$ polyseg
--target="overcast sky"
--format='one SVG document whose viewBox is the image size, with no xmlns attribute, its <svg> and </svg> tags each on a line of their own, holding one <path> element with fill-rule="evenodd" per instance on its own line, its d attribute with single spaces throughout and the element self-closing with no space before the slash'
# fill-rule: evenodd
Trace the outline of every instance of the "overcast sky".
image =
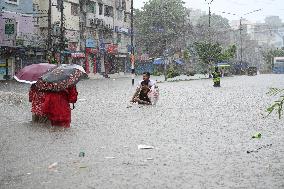
<svg viewBox="0 0 284 189">
<path fill-rule="evenodd" d="M 261 21 L 263 22 L 265 17 L 273 15 L 279 16 L 284 22 L 284 0 L 214 0 L 211 5 L 212 9 L 211 9 L 213 13 L 221 15 L 231 20 L 238 20 L 240 16 L 247 13 L 258 9 L 262 9 L 262 11 L 253 13 L 245 16 L 244 17 L 252 21 Z M 190 8 L 199 9 L 203 10 L 208 12 L 208 4 L 203 0 L 184 0 L 186 3 L 186 7 Z M 149 0 L 134 0 L 134 7 L 139 8 L 143 7 L 144 2 Z M 239 16 L 234 16 L 226 14 L 222 14 L 223 11 L 236 14 Z M 208 0 L 206 1 L 212 1 Z"/>
</svg>

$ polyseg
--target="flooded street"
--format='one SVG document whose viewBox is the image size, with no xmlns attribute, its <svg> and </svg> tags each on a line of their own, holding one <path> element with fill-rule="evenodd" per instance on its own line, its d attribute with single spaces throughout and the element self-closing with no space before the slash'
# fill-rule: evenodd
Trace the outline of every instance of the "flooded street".
<svg viewBox="0 0 284 189">
<path fill-rule="evenodd" d="M 13 82 L 0 84 L 0 91 L 2 96 L 11 92 L 24 101 L 8 103 L 4 100 L 0 101 L 1 126 L 0 141 L 0 189 L 25 188 L 33 189 L 40 188 L 84 188 L 88 189 L 131 188 L 233 188 L 284 188 L 284 119 L 279 120 L 277 114 L 264 118 L 266 108 L 277 98 L 266 95 L 270 87 L 279 87 L 284 88 L 284 75 L 259 75 L 254 77 L 244 76 L 227 77 L 221 80 L 221 88 L 214 88 L 212 80 L 202 80 L 159 83 L 160 93 L 160 99 L 156 106 L 142 106 L 129 103 L 134 90 L 129 79 L 83 80 L 78 85 L 79 99 L 72 113 L 72 119 L 71 128 L 67 130 L 54 129 L 49 126 L 32 124 L 30 108 L 27 95 L 30 86 Z M 140 144 L 153 146 L 155 149 L 137 149 Z M 251 138 L 257 131 L 263 135 L 259 140 Z M 79 157 L 79 152 L 85 152 L 85 157 Z M 261 147 L 257 152 L 246 153 Z"/>
</svg>

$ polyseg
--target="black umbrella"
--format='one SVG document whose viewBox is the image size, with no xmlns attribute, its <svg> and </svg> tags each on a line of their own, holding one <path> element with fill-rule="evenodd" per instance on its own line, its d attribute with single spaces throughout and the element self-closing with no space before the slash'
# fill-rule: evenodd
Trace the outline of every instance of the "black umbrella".
<svg viewBox="0 0 284 189">
<path fill-rule="evenodd" d="M 51 71 L 45 74 L 37 81 L 36 85 L 40 90 L 57 91 L 61 91 L 66 89 L 72 86 L 77 84 L 84 74 L 86 74 L 84 70 L 81 66 L 73 64 L 67 65 L 69 64 L 64 64 L 59 66 Z"/>
</svg>

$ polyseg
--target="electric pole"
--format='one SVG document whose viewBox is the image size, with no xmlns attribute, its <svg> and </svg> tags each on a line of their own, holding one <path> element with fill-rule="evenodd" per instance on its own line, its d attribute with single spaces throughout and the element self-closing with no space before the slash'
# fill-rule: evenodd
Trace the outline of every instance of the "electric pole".
<svg viewBox="0 0 284 189">
<path fill-rule="evenodd" d="M 211 30 L 210 32 L 211 24 L 211 15 L 212 17 L 211 9 L 211 5 L 214 0 L 209 0 L 211 2 L 208 2 L 209 11 L 208 14 L 209 17 L 208 22 L 208 27 L 209 25 L 208 30 L 209 40 L 211 43 Z M 206 1 L 208 0 L 206 0 L 204 0 Z"/>
<path fill-rule="evenodd" d="M 240 15 L 240 24 L 239 28 L 240 34 L 240 63 L 242 66 L 243 62 L 243 41 L 242 34 L 243 26 L 242 22 L 243 16 L 244 16 L 257 12 L 261 11 L 263 9 L 257 9 L 242 15 L 241 17 Z M 239 15 L 231 13 L 225 12 L 221 12 L 223 13 L 231 15 L 237 16 Z"/>
<path fill-rule="evenodd" d="M 52 4 L 51 0 L 49 0 L 48 13 L 48 37 L 47 46 L 47 50 L 50 51 L 52 45 L 51 32 L 51 14 Z"/>
<path fill-rule="evenodd" d="M 64 63 L 64 57 L 63 52 L 65 48 L 65 36 L 64 21 L 64 6 L 63 2 L 65 1 L 61 0 L 60 3 L 60 4 L 61 21 L 59 22 L 61 22 L 60 29 L 60 63 Z"/>
<path fill-rule="evenodd" d="M 209 29 L 211 26 L 211 8 L 209 4 Z"/>
<path fill-rule="evenodd" d="M 242 30 L 243 30 L 242 23 L 242 16 L 240 19 L 240 30 L 239 28 L 240 32 L 240 63 L 242 67 L 243 57 L 243 45 Z"/>
<path fill-rule="evenodd" d="M 134 82 L 135 76 L 135 64 L 134 49 L 134 31 L 133 27 L 134 17 L 133 0 L 131 0 L 131 54 L 130 58 L 131 62 L 131 66 L 132 80 L 132 85 L 133 87 L 135 80 Z"/>
</svg>

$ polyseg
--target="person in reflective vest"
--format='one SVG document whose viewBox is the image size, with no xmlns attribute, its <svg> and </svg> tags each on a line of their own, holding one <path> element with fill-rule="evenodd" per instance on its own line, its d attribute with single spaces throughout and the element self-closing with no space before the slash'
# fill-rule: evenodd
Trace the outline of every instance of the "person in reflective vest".
<svg viewBox="0 0 284 189">
<path fill-rule="evenodd" d="M 212 86 L 216 87 L 220 87 L 220 82 L 221 74 L 218 69 L 218 67 L 215 67 L 215 71 L 212 73 L 213 77 L 213 81 L 214 85 Z"/>
</svg>

